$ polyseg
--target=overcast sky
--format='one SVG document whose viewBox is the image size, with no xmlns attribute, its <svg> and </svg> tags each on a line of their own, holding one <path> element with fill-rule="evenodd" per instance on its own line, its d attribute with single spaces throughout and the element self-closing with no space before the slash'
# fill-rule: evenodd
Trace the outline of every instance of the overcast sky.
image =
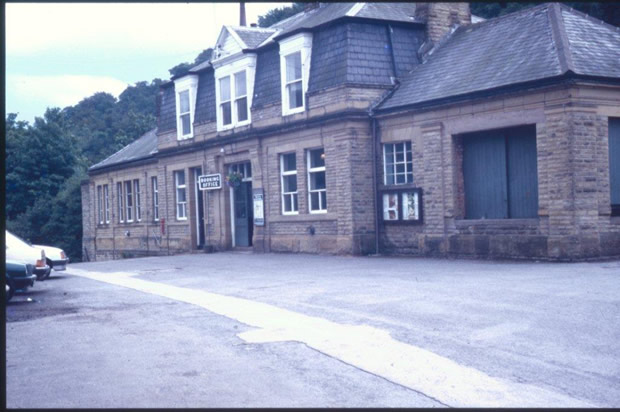
<svg viewBox="0 0 620 412">
<path fill-rule="evenodd" d="M 140 4 L 120 3 L 38 3 L 7 3 L 6 10 L 6 113 L 19 113 L 18 119 L 32 123 L 35 116 L 43 116 L 47 107 L 65 107 L 74 104 L 98 91 L 105 91 L 117 97 L 128 85 L 141 81 L 150 81 L 155 78 L 170 79 L 168 69 L 180 63 L 193 60 L 203 50 L 214 45 L 222 25 L 239 25 L 239 3 L 144 3 Z M 279 8 L 292 3 L 246 3 L 247 23 L 258 22 L 258 17 L 273 8 Z"/>
</svg>

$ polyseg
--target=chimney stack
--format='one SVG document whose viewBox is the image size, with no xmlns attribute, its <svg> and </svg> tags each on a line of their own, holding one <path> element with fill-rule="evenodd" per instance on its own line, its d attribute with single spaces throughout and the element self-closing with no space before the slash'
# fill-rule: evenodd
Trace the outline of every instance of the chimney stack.
<svg viewBox="0 0 620 412">
<path fill-rule="evenodd" d="M 471 14 L 469 4 L 465 2 L 443 3 L 437 3 L 431 2 L 429 3 L 416 3 L 416 19 L 426 23 L 427 39 L 433 44 L 437 44 L 443 36 L 450 32 L 455 25 L 462 25 L 471 24 Z"/>
<path fill-rule="evenodd" d="M 245 2 L 240 2 L 240 26 L 246 26 L 246 17 L 245 6 Z"/>
</svg>

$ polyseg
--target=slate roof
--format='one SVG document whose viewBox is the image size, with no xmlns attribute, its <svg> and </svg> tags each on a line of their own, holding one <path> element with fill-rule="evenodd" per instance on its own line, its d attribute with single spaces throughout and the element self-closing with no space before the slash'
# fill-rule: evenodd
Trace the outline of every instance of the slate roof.
<svg viewBox="0 0 620 412">
<path fill-rule="evenodd" d="M 547 3 L 479 23 L 460 27 L 446 40 L 433 50 L 425 63 L 415 66 L 412 71 L 399 79 L 400 87 L 385 101 L 377 109 L 382 110 L 460 96 L 505 86 L 551 78 L 571 72 L 582 75 L 620 78 L 620 29 L 606 24 L 558 3 Z"/>
<path fill-rule="evenodd" d="M 232 27 L 228 27 L 235 32 L 241 39 L 249 49 L 255 49 L 260 45 L 268 38 L 277 31 L 273 29 L 253 27 L 237 26 Z"/>
<path fill-rule="evenodd" d="M 322 3 L 321 7 L 299 13 L 296 15 L 270 26 L 270 28 L 281 30 L 276 37 L 279 38 L 296 31 L 304 30 L 308 30 L 346 16 L 364 18 L 405 22 L 411 23 L 416 21 L 414 17 L 416 7 L 414 2 L 390 3 L 386 2 L 378 3 L 350 3 Z"/>
<path fill-rule="evenodd" d="M 149 131 L 139 138 L 104 160 L 90 167 L 88 171 L 92 171 L 117 164 L 148 158 L 157 153 L 157 128 L 156 128 Z"/>
</svg>

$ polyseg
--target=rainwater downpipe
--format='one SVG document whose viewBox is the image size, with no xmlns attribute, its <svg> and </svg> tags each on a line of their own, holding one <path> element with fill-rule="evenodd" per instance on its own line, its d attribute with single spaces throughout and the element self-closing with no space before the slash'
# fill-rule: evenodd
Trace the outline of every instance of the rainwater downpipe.
<svg viewBox="0 0 620 412">
<path fill-rule="evenodd" d="M 377 183 L 377 146 L 378 142 L 377 135 L 377 121 L 375 117 L 371 113 L 371 122 L 372 144 L 372 161 L 373 175 L 373 192 L 375 207 L 374 219 L 375 221 L 374 228 L 375 226 L 375 255 L 379 255 L 379 216 L 379 208 L 380 204 L 378 196 Z"/>
</svg>

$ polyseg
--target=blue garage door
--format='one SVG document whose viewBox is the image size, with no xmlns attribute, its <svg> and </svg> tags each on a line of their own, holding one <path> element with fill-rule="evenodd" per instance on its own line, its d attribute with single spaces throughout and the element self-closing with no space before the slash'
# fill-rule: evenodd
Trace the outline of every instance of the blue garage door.
<svg viewBox="0 0 620 412">
<path fill-rule="evenodd" d="M 610 186 L 612 210 L 614 214 L 620 214 L 620 118 L 609 118 L 609 158 L 610 180 Z"/>
<path fill-rule="evenodd" d="M 493 130 L 462 135 L 464 148 L 463 159 L 463 171 L 465 187 L 465 216 L 469 219 L 496 219 L 536 217 L 538 208 L 538 193 L 535 125 Z"/>
</svg>

